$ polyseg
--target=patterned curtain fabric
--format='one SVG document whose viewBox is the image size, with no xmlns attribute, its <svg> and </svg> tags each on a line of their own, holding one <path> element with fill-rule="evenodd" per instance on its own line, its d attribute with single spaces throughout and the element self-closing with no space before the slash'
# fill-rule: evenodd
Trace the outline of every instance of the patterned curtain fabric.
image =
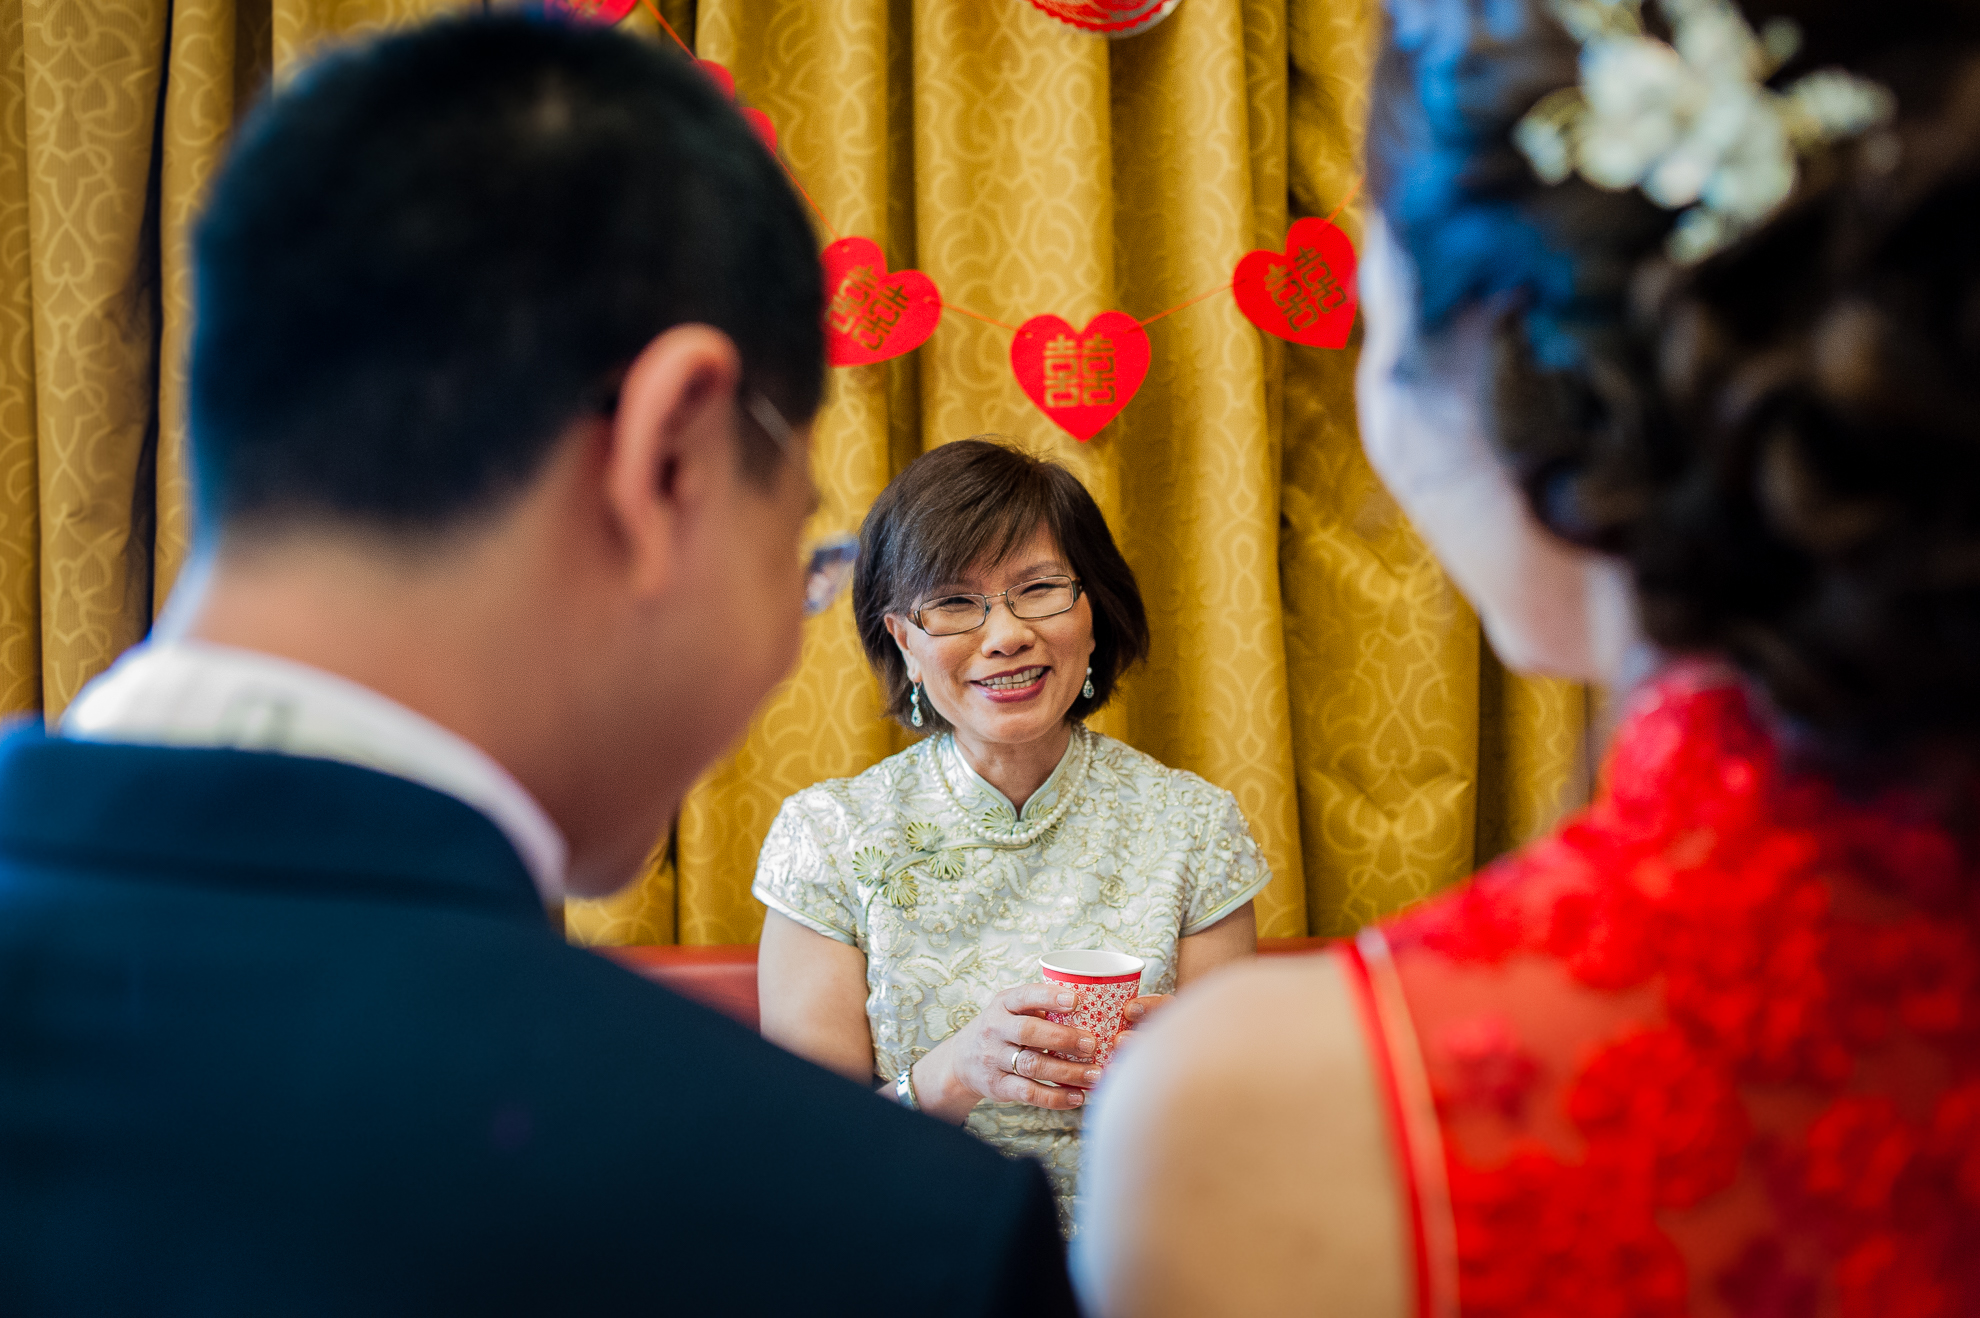
<svg viewBox="0 0 1980 1318">
<path fill-rule="evenodd" d="M 146 632 L 184 562 L 189 541 L 182 365 L 189 327 L 188 229 L 233 123 L 270 76 L 323 37 L 418 19 L 447 0 L 60 0 L 0 0 L 0 714 L 42 711 L 52 722 L 86 682 Z"/>
<path fill-rule="evenodd" d="M 1574 685 L 1511 678 L 1481 646 L 1477 624 L 1362 461 L 1352 415 L 1353 353 L 1290 347 L 1258 334 L 1223 294 L 1153 324 L 1150 377 L 1119 421 L 1081 446 L 1033 410 L 1008 371 L 1008 332 L 951 312 L 919 352 L 889 364 L 840 370 L 815 436 L 828 521 L 850 527 L 895 470 L 931 446 L 983 432 L 1004 433 L 1063 460 L 1092 488 L 1137 572 L 1154 621 L 1154 657 L 1095 726 L 1236 793 L 1276 875 L 1258 908 L 1266 936 L 1343 932 L 1428 894 L 1544 826 L 1586 789 L 1584 692 Z M 1146 317 L 1224 282 L 1244 250 L 1280 246 L 1291 218 L 1331 214 L 1354 185 L 1376 0 L 1187 0 L 1152 32 L 1115 43 L 1077 33 L 1016 0 L 701 0 L 690 42 L 734 72 L 742 98 L 771 114 L 789 161 L 835 231 L 878 240 L 891 266 L 924 269 L 951 300 L 1011 325 L 1048 311 L 1077 324 L 1108 308 Z M 568 911 L 572 936 L 592 942 L 751 942 L 762 916 L 747 891 L 757 848 L 784 795 L 822 778 L 855 773 L 906 743 L 877 717 L 878 700 L 843 604 L 811 625 L 801 668 L 685 804 L 676 835 L 635 890 Z M 1340 221 L 1358 238 L 1358 210 Z"/>
<path fill-rule="evenodd" d="M 1542 826 L 1586 789 L 1585 695 L 1578 687 L 1510 678 L 1481 646 L 1477 625 L 1363 464 L 1352 420 L 1353 353 L 1290 347 L 1258 334 L 1220 294 L 1151 325 L 1154 367 L 1121 419 L 1083 446 L 1044 421 L 1009 375 L 1006 331 L 952 312 L 919 352 L 883 365 L 838 370 L 815 436 L 822 530 L 851 529 L 889 477 L 929 446 L 999 432 L 1065 461 L 1093 490 L 1139 574 L 1155 627 L 1154 655 L 1095 726 L 1235 792 L 1276 874 L 1258 909 L 1265 935 L 1343 932 L 1434 890 Z M 1009 324 L 1049 311 L 1077 324 L 1108 308 L 1146 317 L 1224 282 L 1245 249 L 1280 246 L 1290 219 L 1333 212 L 1353 186 L 1375 0 L 1188 0 L 1151 33 L 1112 43 L 1067 29 L 1018 0 L 664 0 L 657 9 L 701 55 L 729 66 L 744 100 L 771 114 L 785 155 L 835 233 L 875 238 L 893 266 L 927 270 L 952 301 Z M 144 633 L 182 564 L 188 539 L 181 384 L 187 320 L 186 230 L 233 122 L 258 88 L 323 39 L 420 20 L 453 0 L 0 0 L 0 711 L 59 713 L 80 686 Z M 843 603 L 810 625 L 800 669 L 769 701 L 740 745 L 699 784 L 640 882 L 612 900 L 570 906 L 570 934 L 584 942 L 751 942 L 762 916 L 747 892 L 757 848 L 783 796 L 821 778 L 855 773 L 907 743 L 878 713 L 878 698 Z M 626 25 L 666 39 L 643 8 Z M 1358 207 L 1339 221 L 1358 238 Z"/>
</svg>

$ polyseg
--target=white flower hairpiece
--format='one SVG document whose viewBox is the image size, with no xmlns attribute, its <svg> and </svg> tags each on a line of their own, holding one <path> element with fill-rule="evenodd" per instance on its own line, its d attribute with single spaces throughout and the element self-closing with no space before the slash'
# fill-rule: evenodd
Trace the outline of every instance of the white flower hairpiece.
<svg viewBox="0 0 1980 1318">
<path fill-rule="evenodd" d="M 1557 184 L 1576 172 L 1598 187 L 1618 191 L 1635 187 L 1664 209 L 1683 210 L 1667 244 L 1673 259 L 1692 263 L 1726 245 L 1770 214 L 1790 194 L 1796 180 L 1798 155 L 1881 125 L 1895 113 L 1895 97 L 1877 83 L 1835 69 L 1809 73 L 1781 92 L 1764 85 L 1799 46 L 1799 29 L 1787 19 L 1772 20 L 1757 35 L 1729 0 L 1658 0 L 1673 35 L 1669 44 L 1645 33 L 1640 0 L 1552 0 L 1553 10 L 1580 45 L 1580 85 L 1545 96 L 1516 126 L 1512 139 L 1544 181 Z"/>
</svg>

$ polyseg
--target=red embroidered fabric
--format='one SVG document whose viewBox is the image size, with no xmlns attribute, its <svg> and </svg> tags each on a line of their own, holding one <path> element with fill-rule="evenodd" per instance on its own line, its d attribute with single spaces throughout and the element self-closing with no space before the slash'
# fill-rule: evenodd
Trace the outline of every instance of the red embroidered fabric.
<svg viewBox="0 0 1980 1318">
<path fill-rule="evenodd" d="M 1449 1175 L 1460 1308 L 1465 1315 L 1595 1318 L 1935 1318 L 1980 1314 L 1980 869 L 1923 803 L 1899 793 L 1854 801 L 1820 778 L 1789 773 L 1740 689 L 1702 669 L 1682 669 L 1644 692 L 1618 736 L 1598 801 L 1565 827 L 1385 930 L 1433 1092 Z"/>
</svg>

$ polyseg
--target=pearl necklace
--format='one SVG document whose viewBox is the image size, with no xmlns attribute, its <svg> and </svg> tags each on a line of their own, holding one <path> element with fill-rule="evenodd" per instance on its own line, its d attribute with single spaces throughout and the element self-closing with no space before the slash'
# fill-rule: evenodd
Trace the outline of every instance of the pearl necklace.
<svg viewBox="0 0 1980 1318">
<path fill-rule="evenodd" d="M 1045 816 L 1023 831 L 1006 834 L 1000 837 L 988 836 L 975 825 L 975 818 L 958 797 L 947 772 L 947 766 L 938 759 L 937 772 L 945 793 L 957 814 L 964 822 L 963 829 L 976 844 L 1003 850 L 1024 849 L 1044 836 L 1062 821 L 1080 794 L 1090 759 L 1090 735 L 1083 725 L 1075 725 L 1073 732 L 1073 753 L 1076 758 L 1066 779 L 1059 789 L 1059 800 Z M 960 760 L 961 750 L 955 747 L 952 733 L 945 751 L 953 748 Z"/>
</svg>

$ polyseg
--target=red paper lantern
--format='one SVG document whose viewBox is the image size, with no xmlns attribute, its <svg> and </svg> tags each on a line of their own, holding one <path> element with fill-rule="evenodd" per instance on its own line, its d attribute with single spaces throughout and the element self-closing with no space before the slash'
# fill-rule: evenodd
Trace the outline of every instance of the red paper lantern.
<svg viewBox="0 0 1980 1318">
<path fill-rule="evenodd" d="M 1159 23 L 1174 11 L 1181 0 L 1029 0 L 1033 6 L 1053 18 L 1081 30 L 1116 38 L 1135 35 Z"/>
<path fill-rule="evenodd" d="M 928 276 L 913 268 L 889 273 L 880 247 L 869 239 L 854 236 L 830 244 L 821 255 L 829 301 L 826 315 L 827 359 L 834 367 L 877 363 L 912 351 L 930 337 L 939 322 L 943 304 L 938 289 Z"/>
<path fill-rule="evenodd" d="M 1024 323 L 1013 338 L 1010 351 L 1013 373 L 1031 400 L 1059 427 L 1083 442 L 1099 432 L 1124 408 L 1144 381 L 1152 355 L 1146 330 L 1133 317 L 1115 310 L 1096 315 L 1080 332 L 1055 315 L 1037 315 Z"/>
<path fill-rule="evenodd" d="M 1357 257 L 1351 242 L 1334 223 L 1316 217 L 1298 220 L 1289 230 L 1284 253 L 1264 250 L 1248 252 L 1237 264 L 1232 290 L 1239 310 L 1263 331 L 1298 344 L 1339 349 L 1347 344 L 1358 304 Z"/>
</svg>

